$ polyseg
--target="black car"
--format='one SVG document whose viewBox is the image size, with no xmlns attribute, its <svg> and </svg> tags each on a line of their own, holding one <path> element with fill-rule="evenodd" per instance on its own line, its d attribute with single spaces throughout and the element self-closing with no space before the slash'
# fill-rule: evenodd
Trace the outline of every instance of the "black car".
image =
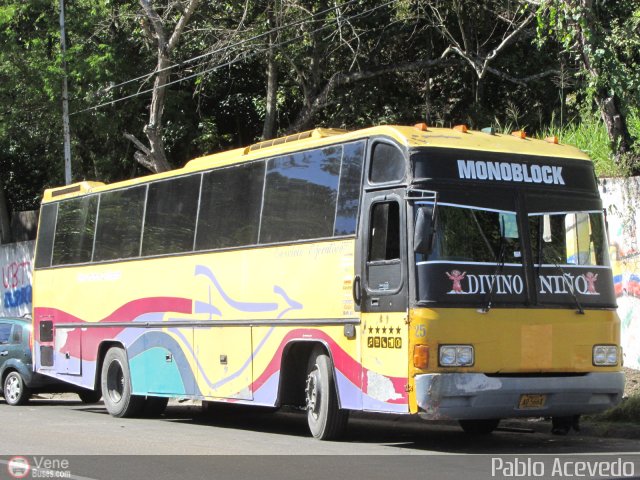
<svg viewBox="0 0 640 480">
<path fill-rule="evenodd" d="M 100 398 L 100 392 L 82 389 L 34 372 L 32 362 L 32 354 L 30 346 L 30 336 L 32 332 L 32 322 L 29 318 L 0 317 L 0 388 L 7 404 L 12 405 L 22 405 L 28 401 L 32 393 L 47 393 L 76 392 L 84 403 L 96 403 Z"/>
</svg>

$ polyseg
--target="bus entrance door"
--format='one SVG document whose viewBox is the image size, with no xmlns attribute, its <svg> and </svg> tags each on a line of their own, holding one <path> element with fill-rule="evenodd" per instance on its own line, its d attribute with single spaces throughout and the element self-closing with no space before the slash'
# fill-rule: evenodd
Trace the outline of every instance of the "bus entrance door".
<svg viewBox="0 0 640 480">
<path fill-rule="evenodd" d="M 363 368 L 362 385 L 364 410 L 372 411 L 408 413 L 407 392 L 408 374 L 407 273 L 406 263 L 405 204 L 403 198 L 404 190 L 394 190 L 390 192 L 376 192 L 365 195 L 363 207 L 363 224 L 361 228 L 361 237 L 364 241 L 360 264 L 362 280 L 361 310 L 362 314 L 362 360 Z"/>
</svg>

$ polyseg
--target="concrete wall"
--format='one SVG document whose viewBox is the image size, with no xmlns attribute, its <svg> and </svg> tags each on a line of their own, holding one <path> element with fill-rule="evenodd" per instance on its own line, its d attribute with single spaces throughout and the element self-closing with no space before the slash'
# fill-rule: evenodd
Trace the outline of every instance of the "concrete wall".
<svg viewBox="0 0 640 480">
<path fill-rule="evenodd" d="M 25 314 L 31 315 L 32 307 L 32 273 L 35 241 L 22 242 L 0 245 L 0 273 L 1 277 L 0 290 L 0 316 L 21 316 Z"/>
<path fill-rule="evenodd" d="M 627 179 L 615 178 L 600 179 L 599 184 L 600 192 L 607 215 L 609 230 L 610 255 L 612 264 L 618 307 L 622 330 L 621 341 L 624 352 L 624 366 L 640 370 L 640 177 L 632 177 Z"/>
</svg>

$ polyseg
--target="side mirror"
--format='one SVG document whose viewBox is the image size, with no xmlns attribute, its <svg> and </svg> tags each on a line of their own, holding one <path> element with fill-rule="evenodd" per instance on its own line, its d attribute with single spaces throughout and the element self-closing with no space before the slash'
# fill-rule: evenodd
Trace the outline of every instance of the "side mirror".
<svg viewBox="0 0 640 480">
<path fill-rule="evenodd" d="M 418 206 L 414 234 L 414 252 L 426 255 L 432 251 L 433 240 L 435 232 L 435 206 Z"/>
</svg>

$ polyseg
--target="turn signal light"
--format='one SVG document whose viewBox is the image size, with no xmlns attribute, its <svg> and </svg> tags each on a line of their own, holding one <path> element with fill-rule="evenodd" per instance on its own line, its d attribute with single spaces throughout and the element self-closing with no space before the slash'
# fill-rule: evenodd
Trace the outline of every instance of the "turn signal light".
<svg viewBox="0 0 640 480">
<path fill-rule="evenodd" d="M 461 125 L 457 125 L 453 127 L 453 129 L 462 133 L 467 133 L 468 128 L 467 127 L 467 126 L 463 124 Z"/>
<path fill-rule="evenodd" d="M 415 345 L 413 355 L 413 363 L 415 368 L 424 369 L 428 369 L 429 347 L 426 345 Z"/>
<path fill-rule="evenodd" d="M 521 139 L 525 139 L 526 137 L 526 132 L 523 130 L 517 130 L 519 131 L 514 131 L 510 134 L 513 136 L 517 137 Z"/>
<path fill-rule="evenodd" d="M 418 123 L 414 125 L 415 128 L 421 131 L 428 131 L 428 127 L 426 123 Z"/>
</svg>

